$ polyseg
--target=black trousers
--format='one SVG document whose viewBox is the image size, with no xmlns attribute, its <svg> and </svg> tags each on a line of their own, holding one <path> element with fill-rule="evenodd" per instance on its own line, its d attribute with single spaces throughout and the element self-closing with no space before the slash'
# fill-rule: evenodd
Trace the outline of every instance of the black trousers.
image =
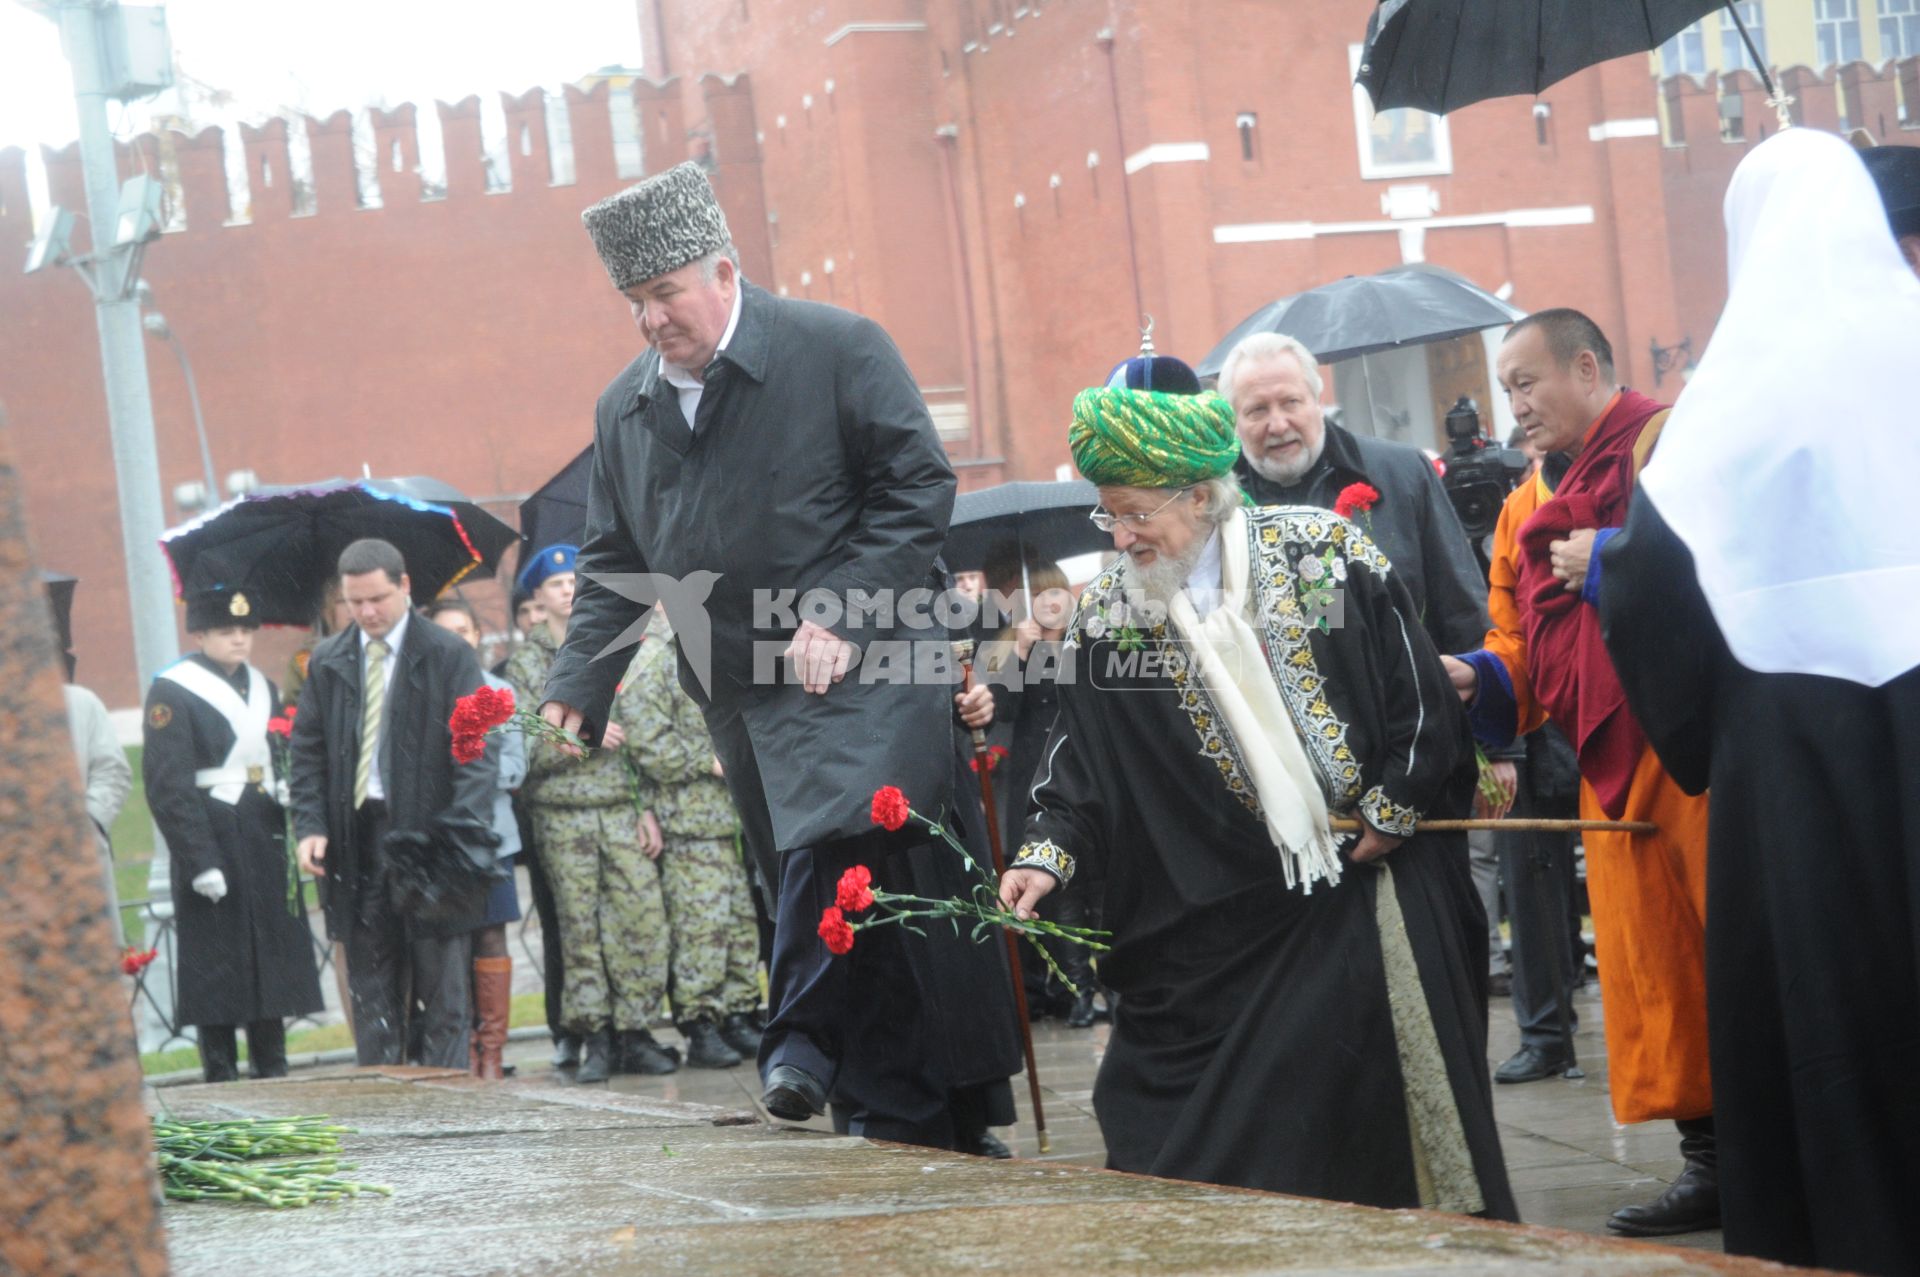
<svg viewBox="0 0 1920 1277">
<path fill-rule="evenodd" d="M 1506 884 L 1511 933 L 1512 1005 L 1522 1044 L 1556 1055 L 1570 1047 L 1569 1035 L 1577 1026 L 1571 999 L 1583 973 L 1575 966 L 1573 938 L 1569 936 L 1574 873 L 1574 835 L 1570 833 L 1497 832 L 1496 836 L 1501 872 Z M 1513 812 L 1516 817 L 1570 818 L 1578 814 L 1577 795 L 1560 800 L 1539 800 L 1527 791 L 1524 781 Z"/>
<path fill-rule="evenodd" d="M 875 872 L 875 886 L 902 889 L 891 877 L 905 871 L 905 851 L 884 851 L 882 838 L 865 836 L 781 852 L 774 941 L 769 973 L 769 1014 L 758 1061 L 763 1076 L 782 1063 L 800 1068 L 821 1082 L 833 1103 L 836 1125 L 855 1134 L 938 1147 L 953 1147 L 955 1135 L 950 1091 L 945 1082 L 940 1026 L 931 1022 L 922 984 L 927 959 L 911 950 L 901 927 L 892 924 L 859 933 L 852 953 L 835 957 L 817 934 L 823 910 L 834 903 L 838 878 L 853 864 L 866 864 Z"/>
<path fill-rule="evenodd" d="M 246 1028 L 249 1056 L 249 1076 L 256 1079 L 285 1077 L 288 1071 L 285 1047 L 285 1022 L 278 1018 L 247 1023 Z M 236 1025 L 203 1025 L 198 1027 L 199 1049 L 205 1082 L 235 1081 L 238 1077 Z"/>
<path fill-rule="evenodd" d="M 420 1064 L 465 1069 L 469 1062 L 471 936 L 463 935 L 445 939 L 409 938 L 407 921 L 393 909 L 381 884 L 379 849 L 388 824 L 385 805 L 370 799 L 359 812 L 357 835 L 367 864 L 346 943 L 349 993 L 358 1064 L 405 1064 L 411 1040 Z"/>
</svg>

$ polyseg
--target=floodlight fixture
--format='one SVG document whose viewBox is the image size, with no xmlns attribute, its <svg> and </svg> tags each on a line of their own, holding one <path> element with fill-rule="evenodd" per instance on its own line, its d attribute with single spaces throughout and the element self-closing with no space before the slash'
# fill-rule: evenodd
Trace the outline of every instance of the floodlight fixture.
<svg viewBox="0 0 1920 1277">
<path fill-rule="evenodd" d="M 147 243 L 158 238 L 163 230 L 162 211 L 165 194 L 164 186 L 152 176 L 142 174 L 131 178 L 122 185 L 116 212 L 113 242 L 116 247 Z"/>
<path fill-rule="evenodd" d="M 73 211 L 55 205 L 51 209 L 42 226 L 31 243 L 24 270 L 28 274 L 65 263 L 70 256 L 70 243 L 75 217 Z"/>
</svg>

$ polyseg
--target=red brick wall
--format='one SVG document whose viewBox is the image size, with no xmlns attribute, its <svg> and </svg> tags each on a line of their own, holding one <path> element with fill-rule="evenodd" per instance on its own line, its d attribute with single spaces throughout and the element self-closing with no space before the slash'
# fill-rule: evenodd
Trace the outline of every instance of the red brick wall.
<svg viewBox="0 0 1920 1277">
<path fill-rule="evenodd" d="M 356 208 L 343 116 L 312 124 L 316 215 L 291 218 L 284 126 L 245 131 L 254 173 L 253 223 L 229 226 L 218 132 L 172 139 L 180 155 L 188 229 L 150 245 L 144 269 L 156 302 L 192 359 L 218 473 L 251 468 L 266 482 L 291 482 L 344 474 L 434 474 L 477 497 L 530 491 L 588 442 L 596 394 L 642 346 L 578 222 L 581 208 L 625 185 L 614 173 L 604 87 L 590 96 L 571 91 L 577 183 L 550 186 L 539 96 L 509 104 L 510 123 L 529 125 L 532 155 L 512 149 L 513 191 L 484 194 L 476 98 L 440 110 L 447 144 L 448 198 L 421 203 L 416 181 L 382 166 L 383 209 Z M 0 398 L 10 419 L 42 561 L 81 577 L 74 617 L 81 676 L 115 706 L 137 702 L 98 347 L 87 291 L 69 270 L 0 274 Z M 184 384 L 171 351 L 150 340 L 147 352 L 168 518 L 172 487 L 202 473 Z M 21 152 L 0 150 L 0 242 L 21 245 L 30 237 Z M 54 202 L 83 209 L 73 148 L 46 156 Z M 649 169 L 685 157 L 677 117 L 664 140 L 650 133 Z M 413 146 L 410 108 L 386 113 L 382 136 Z M 260 183 L 260 158 L 271 157 L 275 186 Z M 512 522 L 511 502 L 494 509 Z"/>
</svg>

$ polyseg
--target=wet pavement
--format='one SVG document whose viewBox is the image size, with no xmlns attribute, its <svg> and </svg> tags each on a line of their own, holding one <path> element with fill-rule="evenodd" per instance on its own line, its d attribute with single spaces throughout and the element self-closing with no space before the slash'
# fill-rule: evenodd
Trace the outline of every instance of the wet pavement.
<svg viewBox="0 0 1920 1277">
<path fill-rule="evenodd" d="M 279 1213 L 217 1204 L 169 1204 L 165 1215 L 177 1274 L 316 1275 L 589 1273 L 840 1274 L 1230 1274 L 1320 1272 L 1680 1273 L 1776 1270 L 1714 1254 L 1717 1234 L 1682 1240 L 1706 1249 L 1673 1249 L 1595 1237 L 1606 1211 L 1652 1195 L 1678 1167 L 1671 1129 L 1618 1128 L 1607 1117 L 1596 1005 L 1587 1001 L 1581 1046 L 1592 1077 L 1498 1088 L 1500 1118 L 1516 1188 L 1527 1220 L 1583 1231 L 1504 1226 L 1421 1212 L 1393 1212 L 1106 1173 L 1088 1096 L 1106 1032 L 1041 1025 L 1037 1042 L 1054 1150 L 1040 1159 L 1025 1126 L 1004 1133 L 1023 1160 L 996 1162 L 835 1136 L 828 1130 L 767 1124 L 756 1108 L 751 1066 L 577 1087 L 547 1067 L 544 1043 L 515 1044 L 518 1078 L 494 1085 L 440 1070 L 310 1070 L 282 1082 L 170 1087 L 151 1094 L 181 1116 L 330 1114 L 357 1128 L 346 1144 L 358 1178 L 392 1184 L 395 1196 Z M 1511 1049 L 1511 1026 L 1501 1035 L 1496 1001 L 1495 1058 Z"/>
</svg>

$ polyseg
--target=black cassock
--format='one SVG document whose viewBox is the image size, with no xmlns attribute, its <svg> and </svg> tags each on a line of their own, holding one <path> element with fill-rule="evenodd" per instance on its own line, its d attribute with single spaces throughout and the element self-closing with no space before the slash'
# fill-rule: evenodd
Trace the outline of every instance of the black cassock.
<svg viewBox="0 0 1920 1277">
<path fill-rule="evenodd" d="M 195 783 L 196 772 L 223 766 L 236 737 L 226 715 L 182 685 L 162 675 L 153 682 L 146 700 L 142 770 L 149 809 L 168 845 L 177 942 L 178 1020 L 185 1025 L 239 1025 L 316 1013 L 323 1008 L 303 888 L 296 900 L 297 914 L 289 907 L 284 809 L 259 782 L 246 784 L 235 802 L 227 803 Z M 192 879 L 211 868 L 223 871 L 228 893 L 217 903 L 192 890 Z M 223 680 L 244 700 L 249 666 L 229 678 L 203 656 L 183 657 Z M 275 713 L 280 712 L 277 692 L 263 679 Z"/>
<path fill-rule="evenodd" d="M 1699 587 L 1692 556 L 1644 495 L 1601 555 L 1601 610 L 1607 645 L 1637 718 L 1667 771 L 1691 794 L 1709 790 L 1707 991 L 1722 1213 L 1727 1250 L 1792 1263 L 1877 1273 L 1920 1273 L 1920 1091 L 1912 1077 L 1920 1041 L 1920 671 L 1911 671 L 1876 689 L 1826 676 L 1755 673 L 1735 661 Z"/>
<path fill-rule="evenodd" d="M 1239 750 L 1198 674 L 1125 680 L 1100 671 L 1117 646 L 1110 608 L 1119 581 L 1111 570 L 1087 589 L 1068 639 L 1078 664 L 1060 678 L 1061 717 L 1049 746 L 1019 862 L 1069 872 L 1081 858 L 1104 868 L 1104 917 L 1115 947 L 1101 959 L 1102 981 L 1121 996 L 1093 1097 L 1112 1168 L 1390 1207 L 1424 1206 L 1516 1218 L 1493 1117 L 1485 1055 L 1487 934 L 1462 835 L 1415 835 L 1376 865 L 1345 864 L 1339 885 L 1288 888 L 1277 848 L 1257 811 Z M 1350 525 L 1324 511 L 1274 507 L 1245 513 L 1253 545 L 1256 627 L 1330 807 L 1402 835 L 1420 815 L 1459 816 L 1469 804 L 1475 770 L 1465 721 L 1439 661 L 1383 556 Z M 1302 561 L 1324 582 L 1330 547 L 1341 564 L 1345 616 L 1324 631 L 1303 618 Z M 1165 623 L 1134 634 L 1149 654 L 1172 646 Z"/>
</svg>

